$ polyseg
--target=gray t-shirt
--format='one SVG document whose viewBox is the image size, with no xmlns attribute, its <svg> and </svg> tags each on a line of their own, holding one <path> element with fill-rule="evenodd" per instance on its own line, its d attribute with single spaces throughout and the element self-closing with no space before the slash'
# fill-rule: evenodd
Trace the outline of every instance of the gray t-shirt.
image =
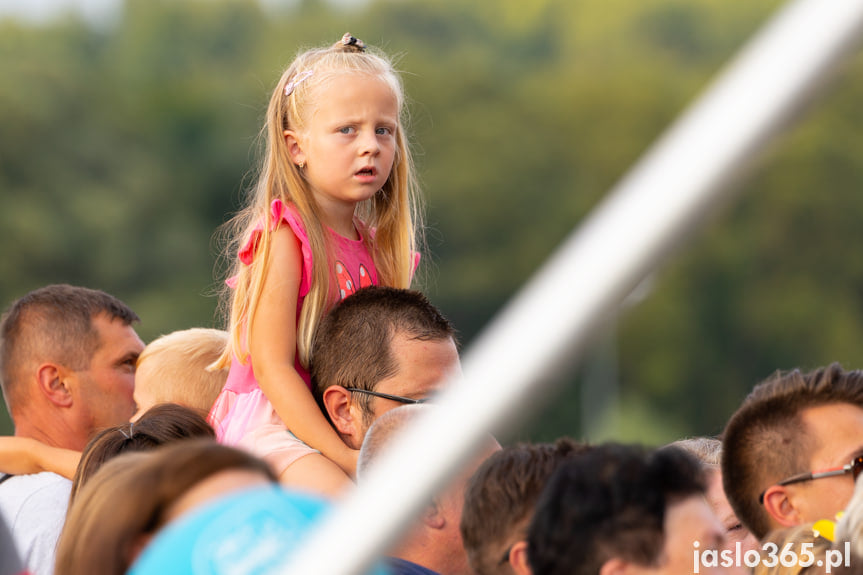
<svg viewBox="0 0 863 575">
<path fill-rule="evenodd" d="M 54 473 L 45 472 L 29 475 L 13 476 L 0 483 L 0 513 L 11 531 L 19 553 L 28 570 L 34 575 L 52 575 L 54 571 L 55 556 L 58 539 L 64 524 L 71 487 L 71 481 Z"/>
<path fill-rule="evenodd" d="M 17 546 L 14 542 L 10 533 L 5 523 L 5 519 L 0 514 L 0 575 L 19 575 L 25 571 L 18 555 Z"/>
</svg>

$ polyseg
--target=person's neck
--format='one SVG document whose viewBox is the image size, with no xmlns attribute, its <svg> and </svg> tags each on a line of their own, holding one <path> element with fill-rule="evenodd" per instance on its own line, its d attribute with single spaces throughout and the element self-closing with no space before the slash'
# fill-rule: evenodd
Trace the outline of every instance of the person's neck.
<svg viewBox="0 0 863 575">
<path fill-rule="evenodd" d="M 406 538 L 402 544 L 389 555 L 414 563 L 437 573 L 446 573 L 450 575 L 463 575 L 457 570 L 453 571 L 450 564 L 452 563 L 451 551 L 447 549 L 431 534 L 420 532 L 414 532 Z"/>
<path fill-rule="evenodd" d="M 356 240 L 360 238 L 359 234 L 354 224 L 355 206 L 340 205 L 328 205 L 322 206 L 322 217 L 323 223 L 333 231 L 346 239 Z"/>
<path fill-rule="evenodd" d="M 49 446 L 80 451 L 82 450 L 86 440 L 83 443 L 77 439 L 80 434 L 67 425 L 61 420 L 46 423 L 35 418 L 28 417 L 22 419 L 20 423 L 16 422 L 14 435 L 17 437 L 23 437 L 36 440 Z"/>
</svg>

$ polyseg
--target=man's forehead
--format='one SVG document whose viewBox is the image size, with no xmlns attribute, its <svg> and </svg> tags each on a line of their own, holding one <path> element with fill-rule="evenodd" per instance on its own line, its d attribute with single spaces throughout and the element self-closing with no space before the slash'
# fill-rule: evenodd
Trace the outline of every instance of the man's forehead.
<svg viewBox="0 0 863 575">
<path fill-rule="evenodd" d="M 458 363 L 458 352 L 456 344 L 452 337 L 448 337 L 440 339 L 420 339 L 397 331 L 390 341 L 390 351 L 402 370 L 410 363 L 436 364 L 450 365 L 454 362 Z"/>
<path fill-rule="evenodd" d="M 391 351 L 398 368 L 394 375 L 379 382 L 375 387 L 375 391 L 411 397 L 422 397 L 435 391 L 447 382 L 451 377 L 460 373 L 461 369 L 458 353 L 454 340 L 450 338 L 435 340 L 422 340 L 411 338 L 397 333 L 392 342 Z"/>
<path fill-rule="evenodd" d="M 92 318 L 92 325 L 99 335 L 99 345 L 96 351 L 107 351 L 111 353 L 118 353 L 135 352 L 139 353 L 143 350 L 144 345 L 137 333 L 131 325 L 118 318 L 112 318 L 106 314 L 100 314 Z"/>
<path fill-rule="evenodd" d="M 814 464 L 835 463 L 839 460 L 845 461 L 863 453 L 863 407 L 849 403 L 833 403 L 807 408 L 801 411 L 801 418 L 806 429 L 806 433 L 812 443 L 812 458 Z"/>
<path fill-rule="evenodd" d="M 393 395 L 401 396 L 413 399 L 422 399 L 432 395 L 444 386 L 446 379 L 426 379 L 426 380 L 410 377 L 403 377 L 395 376 L 379 382 L 373 390 L 380 393 L 387 393 Z"/>
</svg>

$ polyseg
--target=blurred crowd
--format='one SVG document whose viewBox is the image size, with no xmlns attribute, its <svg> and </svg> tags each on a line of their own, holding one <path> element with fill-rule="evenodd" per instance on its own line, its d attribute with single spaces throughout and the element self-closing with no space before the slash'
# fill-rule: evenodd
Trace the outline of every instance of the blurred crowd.
<svg viewBox="0 0 863 575">
<path fill-rule="evenodd" d="M 0 378 L 16 434 L 0 441 L 0 574 L 277 573 L 324 511 L 336 505 L 345 492 L 277 472 L 267 460 L 246 447 L 218 442 L 208 416 L 228 373 L 212 366 L 228 344 L 226 332 L 195 328 L 164 335 L 145 346 L 133 329 L 138 317 L 126 304 L 103 291 L 53 284 L 27 294 L 7 307 L 0 326 Z M 779 372 L 757 385 L 729 419 L 721 438 L 687 438 L 659 448 L 611 443 L 592 444 L 565 437 L 553 443 L 519 443 L 502 447 L 492 437 L 453 481 L 432 498 L 373 571 L 377 573 L 464 575 L 474 574 L 773 573 L 863 573 L 863 488 L 854 489 L 863 465 L 863 374 L 835 364 L 808 372 Z M 359 453 L 354 481 L 362 485 L 400 431 L 434 406 L 434 395 L 460 370 L 454 329 L 422 294 L 406 289 L 367 287 L 342 300 L 320 325 L 331 345 L 315 345 L 311 366 L 313 393 L 321 412 L 344 443 Z"/>
</svg>

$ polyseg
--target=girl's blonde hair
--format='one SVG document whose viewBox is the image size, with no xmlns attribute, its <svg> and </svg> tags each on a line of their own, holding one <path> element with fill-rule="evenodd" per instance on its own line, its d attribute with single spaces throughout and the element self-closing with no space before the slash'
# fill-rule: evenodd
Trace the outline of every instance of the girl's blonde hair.
<svg viewBox="0 0 863 575">
<path fill-rule="evenodd" d="M 330 266 L 331 251 L 326 230 L 311 187 L 291 158 L 284 137 L 285 129 L 302 133 L 313 113 L 317 98 L 337 75 L 362 74 L 381 78 L 390 86 L 397 98 L 400 121 L 395 133 L 396 151 L 391 173 L 382 188 L 371 198 L 358 205 L 356 214 L 374 234 L 364 232 L 363 237 L 375 264 L 379 284 L 406 289 L 410 285 L 418 242 L 415 230 L 421 230 L 418 187 L 404 128 L 407 119 L 404 90 L 391 60 L 382 53 L 366 49 L 362 43 L 347 34 L 342 40 L 327 48 L 312 49 L 298 55 L 281 77 L 270 100 L 262 135 L 266 148 L 257 181 L 248 204 L 229 224 L 231 240 L 225 254 L 233 260 L 231 274 L 236 280 L 233 291 L 229 290 L 223 301 L 230 302 L 229 325 L 231 340 L 225 352 L 213 366 L 219 368 L 229 365 L 233 354 L 245 363 L 248 357 L 251 327 L 269 265 L 270 204 L 276 198 L 294 206 L 302 219 L 311 248 L 314 263 L 309 291 L 304 300 L 298 323 L 297 346 L 300 364 L 308 368 L 315 328 L 330 304 L 331 282 Z M 248 266 L 236 260 L 236 252 L 249 241 L 255 228 L 264 223 L 253 260 Z"/>
</svg>

